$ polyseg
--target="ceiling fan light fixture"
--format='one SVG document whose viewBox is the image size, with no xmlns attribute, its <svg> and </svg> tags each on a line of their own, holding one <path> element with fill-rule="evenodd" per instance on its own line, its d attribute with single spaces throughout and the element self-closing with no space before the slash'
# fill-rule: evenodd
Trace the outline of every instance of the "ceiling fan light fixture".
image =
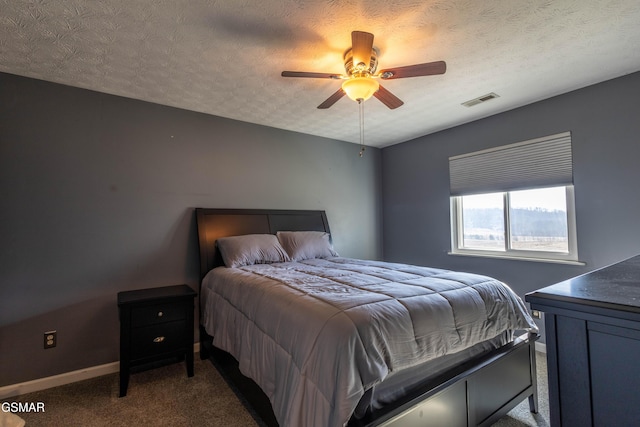
<svg viewBox="0 0 640 427">
<path fill-rule="evenodd" d="M 373 45 L 374 37 L 372 33 L 360 31 L 351 32 L 352 47 L 346 51 L 343 57 L 345 70 L 345 74 L 338 74 L 319 72 L 283 71 L 280 75 L 288 77 L 344 79 L 343 85 L 316 108 L 325 109 L 329 108 L 346 95 L 351 99 L 360 103 L 374 96 L 381 102 L 390 109 L 396 109 L 405 103 L 384 87 L 379 84 L 377 79 L 392 80 L 404 78 L 444 74 L 447 68 L 445 61 L 438 61 L 398 67 L 386 69 L 376 74 L 378 62 L 378 51 Z"/>
<path fill-rule="evenodd" d="M 364 101 L 369 100 L 379 88 L 379 83 L 371 77 L 353 77 L 343 81 L 342 88 L 349 98 L 355 101 L 361 100 Z"/>
</svg>

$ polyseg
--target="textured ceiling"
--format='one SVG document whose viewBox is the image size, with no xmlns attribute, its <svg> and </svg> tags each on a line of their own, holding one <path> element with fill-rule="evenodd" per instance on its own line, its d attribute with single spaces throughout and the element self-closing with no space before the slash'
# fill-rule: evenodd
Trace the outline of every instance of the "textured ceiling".
<svg viewBox="0 0 640 427">
<path fill-rule="evenodd" d="M 327 111 L 315 108 L 339 88 L 339 80 L 281 78 L 281 70 L 344 73 L 342 55 L 351 45 L 350 32 L 357 29 L 375 34 L 374 46 L 379 50 L 379 69 L 442 60 L 448 63 L 445 75 L 389 80 L 383 85 L 406 103 L 392 111 L 373 98 L 365 103 L 365 144 L 372 146 L 387 146 L 616 77 L 640 70 L 640 0 L 273 0 L 31 0 L 0 0 L 0 71 L 275 127 L 357 143 L 359 139 L 358 104 L 344 97 Z M 460 104 L 492 91 L 501 97 L 468 109 Z"/>
</svg>

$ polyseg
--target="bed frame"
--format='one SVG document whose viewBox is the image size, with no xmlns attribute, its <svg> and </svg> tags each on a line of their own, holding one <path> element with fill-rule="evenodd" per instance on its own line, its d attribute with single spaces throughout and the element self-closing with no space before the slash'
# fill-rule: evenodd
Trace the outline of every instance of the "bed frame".
<svg viewBox="0 0 640 427">
<path fill-rule="evenodd" d="M 527 397 L 531 413 L 538 413 L 535 345 L 538 335 L 526 333 L 513 341 L 489 353 L 468 361 L 447 371 L 402 399 L 380 410 L 370 413 L 363 419 L 352 419 L 348 425 L 353 427 L 394 426 L 489 426 L 502 417 Z M 278 231 L 330 231 L 325 211 L 316 210 L 195 209 L 200 251 L 200 268 L 201 280 L 211 269 L 224 264 L 215 245 L 216 239 L 227 236 L 260 233 L 274 234 Z M 212 339 L 200 323 L 200 350 L 201 360 L 217 356 L 217 367 L 232 370 L 225 375 L 243 395 L 268 425 L 277 425 L 264 395 L 253 382 L 239 374 L 231 356 L 212 346 Z"/>
</svg>

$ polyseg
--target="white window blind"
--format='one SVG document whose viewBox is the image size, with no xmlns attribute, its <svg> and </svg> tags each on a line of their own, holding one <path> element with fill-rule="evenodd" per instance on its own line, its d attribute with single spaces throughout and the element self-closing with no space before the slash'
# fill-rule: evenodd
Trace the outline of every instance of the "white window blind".
<svg viewBox="0 0 640 427">
<path fill-rule="evenodd" d="M 553 186 L 573 185 L 571 137 L 570 131 L 558 134 L 452 157 L 449 158 L 450 180 L 450 191 L 452 196 L 505 191 Z"/>
</svg>

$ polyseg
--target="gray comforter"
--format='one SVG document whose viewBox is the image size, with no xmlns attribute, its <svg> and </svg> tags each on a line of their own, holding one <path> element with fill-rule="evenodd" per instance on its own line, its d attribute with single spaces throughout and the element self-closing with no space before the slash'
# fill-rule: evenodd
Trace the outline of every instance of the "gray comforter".
<svg viewBox="0 0 640 427">
<path fill-rule="evenodd" d="M 383 380 L 391 373 L 448 354 L 457 352 L 508 330 L 537 330 L 522 301 L 505 284 L 486 276 L 415 266 L 342 258 L 329 258 L 287 263 L 253 265 L 240 268 L 217 267 L 204 278 L 202 288 L 202 321 L 208 333 L 214 337 L 214 345 L 229 352 L 238 360 L 241 372 L 254 379 L 270 399 L 280 426 L 341 426 L 345 424 L 365 391 Z"/>
</svg>

